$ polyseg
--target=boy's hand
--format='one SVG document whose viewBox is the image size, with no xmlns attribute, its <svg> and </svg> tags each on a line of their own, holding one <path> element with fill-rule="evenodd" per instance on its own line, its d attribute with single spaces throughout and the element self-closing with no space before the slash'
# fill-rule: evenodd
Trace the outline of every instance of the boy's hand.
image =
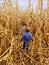
<svg viewBox="0 0 49 65">
<path fill-rule="evenodd" d="M 20 47 L 22 45 L 20 42 Z"/>
</svg>

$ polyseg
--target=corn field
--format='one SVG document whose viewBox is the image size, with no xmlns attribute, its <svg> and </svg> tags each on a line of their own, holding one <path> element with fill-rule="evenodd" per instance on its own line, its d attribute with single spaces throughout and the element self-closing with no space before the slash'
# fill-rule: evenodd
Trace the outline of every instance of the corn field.
<svg viewBox="0 0 49 65">
<path fill-rule="evenodd" d="M 28 0 L 28 4 L 29 2 L 28 7 L 24 12 L 18 5 L 18 3 L 15 4 L 17 4 L 14 8 L 11 2 L 11 0 L 4 0 L 4 4 L 3 2 L 2 6 L 0 6 L 0 65 L 49 65 L 49 2 L 48 4 L 47 3 L 47 8 L 42 10 L 42 6 L 43 5 L 39 6 L 43 1 L 44 0 L 38 0 L 38 7 L 35 9 L 37 9 L 35 13 L 32 8 L 31 10 L 30 7 L 31 6 L 30 3 L 31 0 Z M 29 52 L 27 55 L 25 49 L 23 52 L 22 50 L 23 42 L 20 41 L 23 33 L 25 32 L 25 27 L 28 26 L 30 27 L 30 31 L 32 34 L 34 39 L 33 43 L 32 40 L 30 43 Z M 49 0 L 46 1 L 48 1 L 48 3 L 49 1 Z"/>
</svg>

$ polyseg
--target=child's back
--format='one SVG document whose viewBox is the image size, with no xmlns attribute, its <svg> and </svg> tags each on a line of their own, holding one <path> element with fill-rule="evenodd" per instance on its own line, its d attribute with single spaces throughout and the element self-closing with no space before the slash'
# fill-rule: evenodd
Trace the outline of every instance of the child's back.
<svg viewBox="0 0 49 65">
<path fill-rule="evenodd" d="M 29 32 L 25 32 L 22 37 L 24 42 L 27 43 L 29 43 L 32 38 L 32 34 Z"/>
</svg>

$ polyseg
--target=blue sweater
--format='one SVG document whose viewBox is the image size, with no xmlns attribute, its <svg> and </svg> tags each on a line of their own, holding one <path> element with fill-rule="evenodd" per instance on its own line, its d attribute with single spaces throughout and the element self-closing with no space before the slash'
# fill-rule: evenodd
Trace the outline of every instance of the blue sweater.
<svg viewBox="0 0 49 65">
<path fill-rule="evenodd" d="M 33 38 L 31 33 L 29 32 L 25 32 L 22 37 L 22 39 L 25 43 L 29 43 L 32 38 Z"/>
</svg>

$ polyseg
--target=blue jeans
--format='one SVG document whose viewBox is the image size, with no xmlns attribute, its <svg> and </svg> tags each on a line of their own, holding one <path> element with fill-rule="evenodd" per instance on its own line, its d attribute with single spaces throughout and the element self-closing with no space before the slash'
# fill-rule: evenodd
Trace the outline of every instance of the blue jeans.
<svg viewBox="0 0 49 65">
<path fill-rule="evenodd" d="M 23 51 L 26 47 L 26 53 L 28 53 L 29 49 L 29 43 L 25 43 L 24 41 L 23 47 Z"/>
</svg>

